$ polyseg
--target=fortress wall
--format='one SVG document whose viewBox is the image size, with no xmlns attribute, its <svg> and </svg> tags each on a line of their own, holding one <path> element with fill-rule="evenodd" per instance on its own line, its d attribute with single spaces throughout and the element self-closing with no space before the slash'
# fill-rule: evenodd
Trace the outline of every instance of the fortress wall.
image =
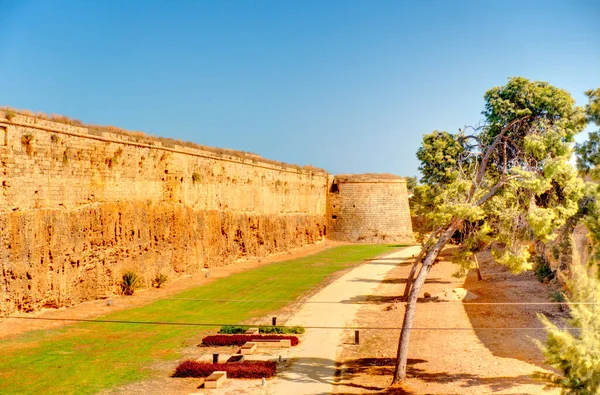
<svg viewBox="0 0 600 395">
<path fill-rule="evenodd" d="M 327 205 L 327 235 L 329 239 L 355 242 L 376 243 L 412 243 L 412 229 L 406 183 L 405 178 L 389 175 L 366 175 L 340 175 L 335 177 L 332 184 Z"/>
<path fill-rule="evenodd" d="M 139 140 L 135 137 L 109 133 L 92 134 L 85 128 L 42 120 L 17 114 L 7 120 L 0 115 L 0 268 L 0 312 L 29 311 L 45 306 L 59 307 L 116 293 L 123 272 L 130 269 L 139 274 L 147 287 L 158 272 L 174 277 L 181 273 L 196 273 L 206 264 L 213 266 L 223 265 L 244 257 L 261 256 L 321 240 L 324 235 L 328 175 L 323 172 L 270 163 L 257 156 L 239 157 L 176 145 L 168 146 L 158 141 Z"/>
</svg>

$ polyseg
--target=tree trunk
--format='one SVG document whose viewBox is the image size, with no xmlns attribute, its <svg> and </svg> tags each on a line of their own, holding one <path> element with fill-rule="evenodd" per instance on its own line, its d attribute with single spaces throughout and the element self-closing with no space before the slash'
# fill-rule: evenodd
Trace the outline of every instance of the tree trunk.
<svg viewBox="0 0 600 395">
<path fill-rule="evenodd" d="M 427 241 L 424 245 L 418 256 L 415 260 L 412 267 L 407 279 L 403 296 L 402 300 L 407 301 L 413 280 L 419 264 L 420 264 L 423 257 L 429 248 L 433 241 L 439 230 L 440 229 L 436 229 L 431 235 Z"/>
<path fill-rule="evenodd" d="M 410 272 L 407 278 L 403 296 L 402 300 L 407 302 L 411 286 L 413 279 L 418 267 L 424 253 L 425 249 L 423 248 L 421 252 L 416 259 L 413 264 Z"/>
<path fill-rule="evenodd" d="M 400 337 L 395 371 L 394 375 L 393 384 L 403 381 L 406 377 L 408 354 L 408 348 L 410 337 L 410 332 L 414 318 L 418 295 L 435 260 L 444 246 L 445 246 L 460 224 L 460 221 L 456 220 L 451 223 L 441 235 L 437 242 L 434 246 L 427 254 L 416 279 L 413 285 L 406 305 L 406 309 Z"/>
<path fill-rule="evenodd" d="M 474 260 L 477 273 L 478 281 L 482 281 L 483 280 L 480 269 L 479 263 L 477 258 L 476 253 L 472 253 L 473 258 Z"/>
</svg>

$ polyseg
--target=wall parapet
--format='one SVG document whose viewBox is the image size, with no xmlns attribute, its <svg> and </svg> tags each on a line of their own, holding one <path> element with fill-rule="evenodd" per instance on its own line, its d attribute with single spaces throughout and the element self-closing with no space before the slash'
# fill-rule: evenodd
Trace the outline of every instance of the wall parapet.
<svg viewBox="0 0 600 395">
<path fill-rule="evenodd" d="M 269 160 L 257 154 L 227 149 L 212 148 L 216 151 L 224 151 L 220 153 L 211 151 L 211 147 L 207 147 L 192 143 L 186 143 L 192 146 L 185 146 L 172 141 L 166 144 L 174 144 L 171 148 L 158 138 L 138 132 L 113 133 L 104 131 L 94 131 L 90 127 L 73 125 L 38 118 L 17 113 L 11 116 L 11 120 L 6 119 L 6 111 L 0 111 L 6 121 L 0 120 L 0 126 L 19 126 L 94 140 L 162 150 L 169 152 L 245 164 L 252 166 L 288 172 L 294 172 L 322 174 L 327 174 L 325 170 L 310 166 L 302 166 Z M 141 138 L 146 141 L 134 141 Z"/>
</svg>

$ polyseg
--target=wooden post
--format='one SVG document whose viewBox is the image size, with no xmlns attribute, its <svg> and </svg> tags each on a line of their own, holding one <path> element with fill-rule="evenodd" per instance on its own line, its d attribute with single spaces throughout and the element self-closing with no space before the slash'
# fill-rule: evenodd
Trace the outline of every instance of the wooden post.
<svg viewBox="0 0 600 395">
<path fill-rule="evenodd" d="M 360 340 L 359 337 L 359 331 L 357 330 L 355 330 L 355 344 L 358 345 Z"/>
<path fill-rule="evenodd" d="M 275 326 L 277 325 L 277 317 L 272 317 L 272 325 Z"/>
<path fill-rule="evenodd" d="M 214 353 L 213 356 L 213 364 L 217 364 L 218 362 L 219 355 L 218 353 Z"/>
</svg>

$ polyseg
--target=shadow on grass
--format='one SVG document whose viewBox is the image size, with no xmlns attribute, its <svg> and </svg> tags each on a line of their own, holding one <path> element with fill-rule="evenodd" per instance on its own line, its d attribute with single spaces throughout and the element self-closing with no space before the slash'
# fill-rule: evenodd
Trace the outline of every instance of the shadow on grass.
<svg viewBox="0 0 600 395">
<path fill-rule="evenodd" d="M 494 392 L 508 390 L 519 385 L 536 383 L 538 382 L 527 375 L 492 377 L 483 376 L 466 373 L 428 372 L 416 365 L 427 362 L 425 359 L 408 359 L 407 378 L 416 377 L 421 381 L 432 384 L 452 383 L 458 388 L 468 388 L 476 386 L 486 386 L 481 390 Z M 360 358 L 344 362 L 343 366 L 338 366 L 337 376 L 339 377 L 336 395 L 344 395 L 343 387 L 358 388 L 383 394 L 415 394 L 402 386 L 384 387 L 355 383 L 351 381 L 361 375 L 378 376 L 389 376 L 390 382 L 394 372 L 396 358 Z M 455 393 L 461 393 L 460 389 Z"/>
</svg>

